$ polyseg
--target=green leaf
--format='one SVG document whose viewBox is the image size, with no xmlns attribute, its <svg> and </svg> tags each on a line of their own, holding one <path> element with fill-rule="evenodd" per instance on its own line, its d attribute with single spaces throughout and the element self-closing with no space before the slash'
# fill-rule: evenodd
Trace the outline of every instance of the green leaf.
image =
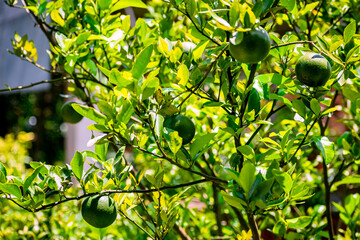
<svg viewBox="0 0 360 240">
<path fill-rule="evenodd" d="M 152 96 L 158 88 L 160 83 L 158 78 L 154 77 L 153 78 L 147 77 L 145 81 L 143 83 L 141 87 L 142 91 L 142 96 L 141 94 L 142 99 L 146 99 Z"/>
<path fill-rule="evenodd" d="M 253 159 L 255 157 L 255 153 L 253 148 L 248 145 L 243 145 L 238 147 L 237 146 L 237 150 L 239 150 L 244 157 L 248 159 Z"/>
<path fill-rule="evenodd" d="M 323 111 L 322 114 L 324 116 L 328 114 L 339 110 L 339 108 L 337 107 L 331 107 L 333 108 L 328 108 Z"/>
<path fill-rule="evenodd" d="M 75 103 L 73 103 L 72 106 L 77 112 L 83 116 L 100 124 L 101 124 L 105 125 L 106 121 L 106 117 L 97 110 L 91 107 L 85 106 Z"/>
<path fill-rule="evenodd" d="M 303 118 L 307 117 L 306 116 L 306 107 L 303 102 L 304 101 L 302 101 L 298 99 L 293 99 L 292 102 L 293 107 L 296 112 Z"/>
<path fill-rule="evenodd" d="M 224 191 L 221 191 L 221 195 L 222 195 L 226 203 L 227 203 L 231 206 L 232 206 L 241 210 L 244 210 L 244 206 L 241 203 L 242 200 L 236 197 L 230 195 Z"/>
<path fill-rule="evenodd" d="M 135 79 L 139 80 L 145 72 L 147 66 L 150 61 L 151 56 L 153 51 L 153 45 L 150 45 L 147 47 L 139 53 L 136 57 L 136 58 L 135 62 L 131 71 L 132 75 Z"/>
<path fill-rule="evenodd" d="M 183 65 L 180 65 L 179 70 L 178 70 L 176 78 L 179 79 L 179 83 L 178 84 L 182 86 L 186 86 L 187 83 L 189 79 L 189 75 L 190 75 L 189 71 L 186 65 L 185 64 L 181 64 Z"/>
<path fill-rule="evenodd" d="M 107 152 L 109 143 L 103 143 L 101 144 L 95 144 L 95 152 L 99 157 L 101 161 L 105 161 L 107 157 Z"/>
<path fill-rule="evenodd" d="M 286 233 L 287 229 L 286 222 L 282 219 L 281 219 L 274 225 L 273 229 L 273 233 L 277 235 L 284 235 Z"/>
<path fill-rule="evenodd" d="M 226 31 L 230 31 L 233 30 L 233 27 L 224 19 L 215 14 L 210 7 L 208 9 L 211 16 L 215 19 L 216 23 L 216 25 L 217 27 Z"/>
<path fill-rule="evenodd" d="M 270 8 L 273 4 L 275 0 L 263 0 L 263 12 L 265 12 L 270 9 Z"/>
<path fill-rule="evenodd" d="M 7 176 L 7 172 L 5 167 L 0 161 L 0 171 L 4 174 L 5 178 Z"/>
<path fill-rule="evenodd" d="M 16 184 L 12 183 L 0 183 L 0 190 L 6 194 L 14 195 L 15 197 L 20 198 L 22 197 L 22 194 L 20 189 Z"/>
<path fill-rule="evenodd" d="M 358 90 L 357 89 L 354 84 L 346 84 L 342 87 L 342 91 L 345 97 L 349 99 L 352 102 L 356 102 L 357 99 L 360 98 L 360 94 Z"/>
<path fill-rule="evenodd" d="M 332 186 L 331 191 L 336 191 L 338 186 L 345 184 L 352 184 L 359 185 L 360 183 L 360 175 L 350 175 L 352 176 L 348 176 L 343 179 L 339 181 L 334 183 Z"/>
<path fill-rule="evenodd" d="M 110 6 L 112 2 L 112 0 L 99 0 L 97 1 L 101 10 L 105 10 L 109 9 Z"/>
<path fill-rule="evenodd" d="M 81 181 L 83 174 L 84 163 L 85 161 L 84 156 L 79 152 L 77 150 L 72 160 L 71 161 L 70 165 L 73 172 L 78 181 Z"/>
<path fill-rule="evenodd" d="M 112 12 L 129 7 L 144 8 L 146 9 L 147 7 L 146 3 L 145 5 L 141 0 L 120 0 L 122 1 L 117 1 L 117 2 L 111 9 Z"/>
<path fill-rule="evenodd" d="M 104 114 L 108 117 L 112 119 L 115 117 L 114 114 L 112 106 L 109 103 L 109 102 L 103 100 L 99 100 L 97 104 L 98 109 L 99 107 L 100 112 Z"/>
<path fill-rule="evenodd" d="M 280 3 L 290 12 L 292 12 L 294 9 L 296 5 L 296 1 L 294 0 L 280 0 Z"/>
<path fill-rule="evenodd" d="M 191 142 L 190 149 L 190 156 L 193 158 L 201 151 L 208 146 L 209 142 L 215 137 L 216 133 L 210 133 L 200 136 L 196 137 L 196 138 L 192 144 Z"/>
<path fill-rule="evenodd" d="M 194 17 L 196 14 L 197 10 L 197 6 L 195 0 L 185 0 L 185 4 L 187 13 L 192 17 Z"/>
<path fill-rule="evenodd" d="M 230 17 L 229 15 L 230 26 L 233 26 L 234 27 L 236 23 L 239 19 L 240 13 L 240 5 L 238 0 L 234 0 L 230 9 Z"/>
<path fill-rule="evenodd" d="M 309 216 L 301 216 L 301 217 L 290 219 L 286 219 L 287 225 L 288 223 L 288 228 L 292 228 L 297 229 L 305 228 L 308 224 L 309 225 L 312 220 L 313 217 Z"/>
<path fill-rule="evenodd" d="M 116 116 L 116 120 L 125 124 L 126 124 L 130 121 L 131 117 L 134 112 L 134 109 L 130 101 L 126 99 L 124 99 L 120 106 L 119 110 L 118 111 L 118 115 Z"/>
<path fill-rule="evenodd" d="M 159 37 L 158 44 L 157 43 L 159 51 L 164 54 L 165 54 L 165 55 L 169 53 L 169 46 L 167 42 L 161 37 Z"/>
<path fill-rule="evenodd" d="M 264 195 L 266 195 L 270 190 L 273 185 L 274 181 L 274 178 L 270 178 L 262 182 L 258 185 L 256 187 L 253 192 L 251 196 L 251 199 L 255 199 L 260 198 Z"/>
<path fill-rule="evenodd" d="M 252 88 L 249 94 L 248 106 L 248 110 L 246 111 L 251 112 L 253 110 L 255 110 L 255 114 L 257 114 L 259 111 L 261 106 L 260 101 L 261 100 L 260 97 L 259 92 L 254 88 Z"/>
<path fill-rule="evenodd" d="M 274 175 L 275 179 L 280 185 L 287 194 L 289 193 L 293 185 L 293 181 L 291 177 L 288 173 L 284 172 L 274 169 L 273 168 L 272 172 Z"/>
<path fill-rule="evenodd" d="M 79 45 L 81 45 L 86 42 L 91 35 L 91 32 L 87 32 L 79 34 L 79 36 L 77 36 L 76 40 L 76 44 Z"/>
<path fill-rule="evenodd" d="M 174 132 L 170 132 L 169 135 L 170 140 L 168 142 L 170 149 L 173 152 L 174 156 L 180 149 L 182 145 L 182 139 L 179 135 L 177 131 L 172 131 Z"/>
<path fill-rule="evenodd" d="M 8 180 L 7 179 L 3 172 L 1 170 L 0 173 L 0 183 L 4 183 Z"/>
<path fill-rule="evenodd" d="M 313 98 L 312 100 L 311 98 L 310 105 L 311 109 L 317 117 L 320 114 L 321 110 L 320 104 L 319 103 L 317 99 Z"/>
<path fill-rule="evenodd" d="M 164 121 L 164 117 L 162 115 L 158 114 L 156 114 L 155 119 L 155 133 L 159 141 L 161 141 L 163 133 L 163 129 L 164 129 L 163 125 Z"/>
<path fill-rule="evenodd" d="M 356 21 L 354 20 L 352 20 L 347 26 L 344 31 L 344 42 L 346 43 L 350 41 L 356 32 Z"/>
<path fill-rule="evenodd" d="M 329 141 L 330 140 L 326 137 L 317 136 L 313 137 L 313 141 L 314 141 L 317 147 L 320 151 L 325 162 L 325 164 L 329 164 L 333 159 L 335 155 L 335 147 L 333 142 Z"/>
<path fill-rule="evenodd" d="M 37 176 L 44 166 L 43 165 L 38 167 L 33 171 L 33 173 L 26 178 L 24 183 L 23 190 L 24 194 L 26 194 L 29 187 Z"/>
<path fill-rule="evenodd" d="M 43 190 L 43 189 L 38 186 L 35 185 L 34 187 L 29 189 L 31 196 L 31 206 L 34 208 L 36 208 L 40 206 L 44 203 L 45 198 L 45 194 Z"/>
<path fill-rule="evenodd" d="M 254 164 L 249 161 L 245 161 L 245 162 L 242 169 L 241 170 L 239 180 L 240 178 L 240 184 L 243 189 L 244 189 L 245 193 L 249 196 L 250 191 L 253 184 L 256 178 L 256 169 L 254 165 Z"/>
<path fill-rule="evenodd" d="M 50 15 L 52 20 L 60 26 L 64 26 L 65 25 L 65 21 L 64 20 L 61 16 L 59 12 L 59 10 L 55 9 L 52 11 L 51 11 Z"/>
<path fill-rule="evenodd" d="M 202 58 L 202 56 L 206 48 L 209 43 L 209 39 L 208 41 L 201 41 L 194 50 L 193 53 L 194 60 L 196 61 Z"/>
<path fill-rule="evenodd" d="M 310 12 L 314 9 L 316 8 L 319 3 L 320 2 L 313 2 L 309 4 L 306 4 L 304 8 L 303 7 L 299 13 L 300 14 L 304 14 L 304 15 Z"/>
</svg>

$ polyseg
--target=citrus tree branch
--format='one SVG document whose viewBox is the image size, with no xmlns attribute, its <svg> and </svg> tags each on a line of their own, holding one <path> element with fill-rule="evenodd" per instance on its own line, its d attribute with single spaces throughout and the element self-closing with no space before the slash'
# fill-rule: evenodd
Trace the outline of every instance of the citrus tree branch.
<svg viewBox="0 0 360 240">
<path fill-rule="evenodd" d="M 20 207 L 28 211 L 33 212 L 38 212 L 42 210 L 48 209 L 63 203 L 75 200 L 80 200 L 86 197 L 102 194 L 124 193 L 140 193 L 145 194 L 154 192 L 159 191 L 163 191 L 173 189 L 181 188 L 191 186 L 202 183 L 210 181 L 209 179 L 200 179 L 202 180 L 198 180 L 187 183 L 170 186 L 165 186 L 158 189 L 141 189 L 125 190 L 121 189 L 109 190 L 100 191 L 98 192 L 88 193 L 75 197 L 68 198 L 53 203 L 47 204 L 35 209 L 32 209 L 25 207 L 22 206 L 13 199 L 9 197 L 4 198 L 7 199 L 13 202 Z"/>
<path fill-rule="evenodd" d="M 290 160 L 295 157 L 297 153 L 305 142 L 307 137 L 309 134 L 311 130 L 317 122 L 317 118 L 316 118 L 310 127 L 307 131 L 304 137 L 294 153 L 291 157 Z"/>
<path fill-rule="evenodd" d="M 190 89 L 190 91 L 189 95 L 187 95 L 179 105 L 180 108 L 193 93 L 199 89 L 207 77 L 208 75 L 212 70 L 215 64 L 221 56 L 226 50 L 228 46 L 227 44 L 224 48 L 216 58 L 211 64 L 209 68 L 205 74 L 203 76 L 199 83 L 195 85 L 192 88 L 194 89 Z"/>
<path fill-rule="evenodd" d="M 15 87 L 13 88 L 9 87 L 4 89 L 0 89 L 0 92 L 10 92 L 12 91 L 25 89 L 33 87 L 38 85 L 45 84 L 49 84 L 61 81 L 65 81 L 73 79 L 70 77 L 60 77 L 62 78 L 58 78 L 49 80 L 45 80 L 38 82 L 29 84 L 29 85 Z"/>
</svg>

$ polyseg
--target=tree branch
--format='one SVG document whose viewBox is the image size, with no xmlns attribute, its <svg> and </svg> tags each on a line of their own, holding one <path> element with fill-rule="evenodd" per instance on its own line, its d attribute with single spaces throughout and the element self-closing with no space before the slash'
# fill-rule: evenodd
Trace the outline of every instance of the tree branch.
<svg viewBox="0 0 360 240">
<path fill-rule="evenodd" d="M 202 183 L 210 181 L 211 180 L 205 179 L 200 179 L 202 180 L 198 180 L 187 183 L 170 186 L 165 186 L 158 189 L 141 189 L 125 190 L 121 189 L 111 190 L 106 190 L 98 192 L 84 194 L 76 197 L 67 198 L 53 203 L 47 204 L 35 209 L 32 209 L 26 208 L 22 206 L 13 199 L 7 197 L 6 199 L 10 200 L 22 208 L 31 212 L 36 212 L 53 207 L 60 204 L 70 201 L 77 200 L 79 200 L 83 198 L 95 195 L 103 194 L 122 193 L 140 193 L 145 194 L 154 192 L 167 190 L 185 187 L 191 186 Z"/>
</svg>

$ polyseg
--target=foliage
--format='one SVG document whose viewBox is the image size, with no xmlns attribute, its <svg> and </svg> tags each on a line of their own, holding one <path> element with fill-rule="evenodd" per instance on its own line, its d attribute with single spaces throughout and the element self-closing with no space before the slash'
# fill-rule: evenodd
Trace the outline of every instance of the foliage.
<svg viewBox="0 0 360 240">
<path fill-rule="evenodd" d="M 139 0 L 125 1 L 108 0 L 86 1 L 24 1 L 25 8 L 48 38 L 50 46 L 51 71 L 59 77 L 52 81 L 68 81 L 68 92 L 83 102 L 72 105 L 78 113 L 94 122 L 87 129 L 98 133 L 87 145 L 95 145 L 95 151 L 76 152 L 70 165 L 57 166 L 31 161 L 32 171 L 25 176 L 12 177 L 8 166 L 0 168 L 0 190 L 4 198 L 31 212 L 47 212 L 96 194 L 110 194 L 116 202 L 119 215 L 115 224 L 99 233 L 104 237 L 116 236 L 125 239 L 132 237 L 158 239 L 209 239 L 222 236 L 243 239 L 273 239 L 277 236 L 287 239 L 302 239 L 306 237 L 352 239 L 359 238 L 358 194 L 359 186 L 358 166 L 360 155 L 360 139 L 358 131 L 360 126 L 359 37 L 357 33 L 360 8 L 355 1 L 277 1 L 179 0 L 143 2 Z M 269 54 L 261 63 L 247 64 L 236 61 L 230 54 L 229 42 L 234 32 L 248 32 L 261 25 L 268 33 L 273 43 Z M 314 88 L 303 85 L 294 75 L 295 62 L 307 51 L 317 52 L 329 61 L 332 71 L 330 78 L 324 86 Z M 178 134 L 163 127 L 165 119 L 179 113 L 188 117 L 195 123 L 196 133 L 192 142 L 184 146 Z M 14 35 L 12 53 L 38 66 L 36 47 L 26 36 Z M 132 26 L 130 17 L 120 12 L 126 7 L 146 8 L 149 12 Z M 60 226 L 64 231 L 71 235 L 71 227 Z M 9 7 L 20 7 L 13 1 L 7 0 Z M 77 188 L 72 183 L 74 177 L 80 183 Z M 191 208 L 197 202 L 198 212 Z"/>
</svg>

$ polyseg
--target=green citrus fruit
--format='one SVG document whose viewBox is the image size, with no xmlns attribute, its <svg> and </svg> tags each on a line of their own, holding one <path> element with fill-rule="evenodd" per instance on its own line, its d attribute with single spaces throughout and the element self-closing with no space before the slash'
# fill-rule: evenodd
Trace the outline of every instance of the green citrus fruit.
<svg viewBox="0 0 360 240">
<path fill-rule="evenodd" d="M 295 70 L 298 80 L 302 83 L 310 87 L 316 87 L 323 86 L 327 82 L 331 75 L 331 68 L 330 64 L 327 59 L 320 55 L 316 53 L 308 53 L 299 58 L 296 64 Z"/>
<path fill-rule="evenodd" d="M 77 123 L 82 120 L 83 116 L 79 114 L 79 113 L 75 111 L 71 104 L 75 102 L 68 102 L 64 104 L 61 109 L 61 114 L 63 118 L 64 121 L 70 123 Z"/>
<path fill-rule="evenodd" d="M 261 27 L 258 27 L 248 32 L 235 32 L 230 40 L 230 52 L 233 57 L 238 61 L 243 63 L 247 63 L 251 64 L 256 63 L 262 60 L 269 54 L 270 48 L 270 38 L 266 30 Z"/>
<path fill-rule="evenodd" d="M 94 227 L 98 228 L 102 228 L 110 226 L 116 219 L 117 215 L 117 209 L 114 200 L 110 196 L 104 195 L 95 195 L 86 198 L 83 202 L 81 208 L 82 217 L 86 222 Z"/>
<path fill-rule="evenodd" d="M 170 117 L 166 119 L 163 126 L 171 129 L 177 131 L 179 135 L 183 140 L 183 145 L 189 143 L 193 138 L 195 134 L 195 128 L 194 124 L 189 118 L 185 116 L 180 114 L 181 115 L 175 115 Z"/>
</svg>

